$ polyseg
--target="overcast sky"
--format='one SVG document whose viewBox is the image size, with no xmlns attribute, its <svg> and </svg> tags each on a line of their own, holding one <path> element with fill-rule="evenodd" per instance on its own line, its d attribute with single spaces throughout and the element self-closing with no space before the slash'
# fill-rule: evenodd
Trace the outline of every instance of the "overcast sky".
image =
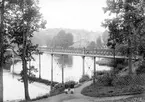
<svg viewBox="0 0 145 102">
<path fill-rule="evenodd" d="M 80 29 L 84 29 L 94 31 L 103 31 L 104 29 L 105 28 L 101 27 L 101 22 L 104 20 L 105 16 L 105 15 L 102 9 L 106 4 L 106 0 L 39 0 L 40 2 L 41 11 L 43 15 L 45 20 L 47 20 L 47 28 L 63 28 Z"/>
</svg>

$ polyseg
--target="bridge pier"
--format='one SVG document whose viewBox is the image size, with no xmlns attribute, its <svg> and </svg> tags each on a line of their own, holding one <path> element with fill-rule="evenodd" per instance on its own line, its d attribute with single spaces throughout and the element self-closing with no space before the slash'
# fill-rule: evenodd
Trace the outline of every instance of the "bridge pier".
<svg viewBox="0 0 145 102">
<path fill-rule="evenodd" d="M 53 54 L 51 54 L 51 91 L 53 87 Z"/>
<path fill-rule="evenodd" d="M 94 67 L 94 75 L 93 80 L 93 84 L 95 84 L 95 80 L 96 72 L 96 57 L 93 57 Z"/>
<path fill-rule="evenodd" d="M 82 60 L 83 60 L 82 64 L 84 64 L 82 66 L 83 70 L 82 74 L 84 77 L 85 73 L 85 56 L 82 56 Z"/>
<path fill-rule="evenodd" d="M 64 55 L 62 55 L 62 84 L 64 84 Z"/>
<path fill-rule="evenodd" d="M 39 51 L 39 77 L 41 80 L 41 53 Z"/>
</svg>

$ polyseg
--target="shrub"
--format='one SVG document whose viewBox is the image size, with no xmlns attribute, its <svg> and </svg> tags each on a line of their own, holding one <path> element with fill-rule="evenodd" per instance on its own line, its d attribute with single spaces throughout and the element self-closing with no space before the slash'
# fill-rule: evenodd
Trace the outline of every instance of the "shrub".
<svg viewBox="0 0 145 102">
<path fill-rule="evenodd" d="M 127 86 L 122 89 L 122 93 L 127 93 L 136 94 L 143 93 L 144 92 L 144 88 L 140 85 L 131 85 Z"/>
<path fill-rule="evenodd" d="M 74 88 L 74 87 L 76 84 L 76 82 L 74 81 L 67 81 L 69 82 L 65 82 L 65 88 Z"/>
<path fill-rule="evenodd" d="M 108 73 L 104 74 L 104 75 L 97 78 L 98 79 L 97 84 L 103 86 L 112 86 L 113 75 L 112 77 L 111 73 Z"/>
<path fill-rule="evenodd" d="M 103 70 L 105 71 L 96 71 L 95 74 L 95 79 L 97 79 L 104 75 L 105 75 L 110 72 Z M 92 80 L 94 78 L 94 74 L 93 73 Z"/>
<path fill-rule="evenodd" d="M 63 87 L 65 86 L 61 83 L 57 84 L 54 86 L 54 89 L 58 89 Z"/>
<path fill-rule="evenodd" d="M 124 76 L 118 76 L 113 79 L 112 84 L 114 86 L 121 86 L 130 85 L 132 81 L 132 77 L 128 75 Z"/>
<path fill-rule="evenodd" d="M 112 81 L 113 86 L 123 86 L 127 85 L 125 86 L 130 85 L 145 85 L 145 74 L 141 74 L 143 75 L 139 75 L 129 76 L 130 75 L 123 76 L 119 76 L 114 78 L 113 83 Z"/>
<path fill-rule="evenodd" d="M 83 75 L 82 78 L 80 78 L 79 82 L 82 83 L 86 81 L 89 81 L 90 79 L 91 78 L 87 75 Z"/>
<path fill-rule="evenodd" d="M 114 71 L 116 74 L 120 72 L 125 66 L 122 64 L 117 64 L 116 69 L 115 67 Z"/>
<path fill-rule="evenodd" d="M 137 74 L 141 74 L 145 73 L 145 64 L 141 64 L 143 65 L 140 65 L 136 71 Z"/>
<path fill-rule="evenodd" d="M 65 88 L 63 84 L 59 83 L 60 84 L 56 84 L 50 92 L 50 96 L 52 96 L 63 93 L 63 92 Z"/>
<path fill-rule="evenodd" d="M 145 85 L 145 74 L 140 74 L 142 75 L 137 75 L 133 76 L 133 82 L 131 83 L 135 84 L 140 85 Z"/>
</svg>

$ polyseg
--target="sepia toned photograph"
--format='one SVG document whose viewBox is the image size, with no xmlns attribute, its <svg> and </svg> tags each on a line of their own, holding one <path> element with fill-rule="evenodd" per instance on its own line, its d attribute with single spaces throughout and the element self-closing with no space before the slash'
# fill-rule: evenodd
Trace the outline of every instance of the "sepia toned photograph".
<svg viewBox="0 0 145 102">
<path fill-rule="evenodd" d="M 0 0 L 0 102 L 145 102 L 145 0 Z"/>
</svg>

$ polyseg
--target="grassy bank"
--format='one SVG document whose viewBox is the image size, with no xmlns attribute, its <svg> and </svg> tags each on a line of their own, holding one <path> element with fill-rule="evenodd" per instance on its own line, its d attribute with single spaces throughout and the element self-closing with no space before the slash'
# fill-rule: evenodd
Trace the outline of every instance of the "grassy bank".
<svg viewBox="0 0 145 102">
<path fill-rule="evenodd" d="M 97 78 L 97 82 L 95 84 L 91 84 L 91 85 L 83 89 L 81 93 L 87 96 L 96 97 L 109 97 L 116 96 L 131 95 L 140 94 L 144 93 L 145 89 L 145 75 L 141 75 L 129 76 L 123 76 L 113 77 L 108 74 Z"/>
<path fill-rule="evenodd" d="M 94 85 L 93 84 L 83 89 L 83 91 L 81 93 L 87 96 L 96 97 L 108 97 L 117 96 L 132 95 L 139 94 L 143 93 L 144 89 L 142 87 L 138 86 L 133 86 L 135 85 L 131 86 L 119 87 L 112 87 L 114 86 L 110 87 L 112 86 L 108 87 L 110 86 L 107 87 Z"/>
</svg>

